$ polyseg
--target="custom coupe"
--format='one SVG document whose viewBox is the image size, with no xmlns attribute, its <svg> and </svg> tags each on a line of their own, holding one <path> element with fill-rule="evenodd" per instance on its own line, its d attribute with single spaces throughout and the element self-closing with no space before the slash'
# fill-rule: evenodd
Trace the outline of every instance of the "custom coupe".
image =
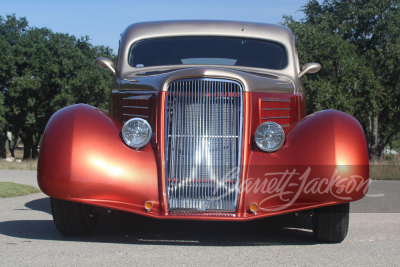
<svg viewBox="0 0 400 267">
<path fill-rule="evenodd" d="M 322 242 L 342 242 L 347 235 L 349 218 L 349 203 L 362 198 L 366 194 L 369 178 L 368 153 L 364 133 L 358 121 L 345 113 L 335 110 L 324 110 L 306 116 L 306 96 L 300 79 L 305 74 L 318 72 L 321 67 L 318 63 L 306 63 L 300 67 L 294 36 L 290 30 L 283 26 L 257 23 L 224 21 L 166 21 L 131 24 L 121 35 L 117 64 L 106 58 L 95 59 L 98 66 L 107 68 L 115 74 L 111 92 L 109 113 L 85 104 L 71 105 L 56 112 L 49 121 L 42 140 L 38 165 L 38 182 L 42 191 L 51 197 L 51 204 L 55 225 L 62 234 L 69 236 L 87 235 L 95 229 L 101 210 L 115 209 L 160 219 L 238 221 L 258 219 L 281 214 L 308 211 L 312 212 L 313 237 Z"/>
</svg>

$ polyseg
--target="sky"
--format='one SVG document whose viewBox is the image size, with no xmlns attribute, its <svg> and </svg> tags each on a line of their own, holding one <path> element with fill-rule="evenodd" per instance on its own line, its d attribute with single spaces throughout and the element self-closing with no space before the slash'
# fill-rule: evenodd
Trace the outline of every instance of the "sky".
<svg viewBox="0 0 400 267">
<path fill-rule="evenodd" d="M 53 0 L 0 0 L 0 16 L 4 17 L 8 14 L 14 14 L 18 17 L 26 17 L 30 26 L 50 28 L 54 32 L 68 33 L 77 37 L 89 35 L 92 44 L 109 46 L 116 52 L 118 47 L 119 35 L 128 25 L 138 22 L 148 21 L 198 19 L 229 20 L 270 23 L 276 24 L 282 21 L 282 14 L 291 15 L 297 20 L 303 18 L 303 13 L 298 11 L 308 0 L 232 0 L 225 1 L 209 0 L 198 1 L 180 0 L 133 0 L 129 1 L 95 0 L 82 1 L 72 0 L 67 1 Z"/>
</svg>

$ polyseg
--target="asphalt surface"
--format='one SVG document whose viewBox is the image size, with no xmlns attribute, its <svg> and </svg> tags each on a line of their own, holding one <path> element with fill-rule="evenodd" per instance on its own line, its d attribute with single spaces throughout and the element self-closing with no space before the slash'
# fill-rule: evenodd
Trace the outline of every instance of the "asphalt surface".
<svg viewBox="0 0 400 267">
<path fill-rule="evenodd" d="M 231 265 L 314 266 L 400 266 L 400 181 L 373 181 L 367 196 L 361 200 L 351 204 L 350 227 L 348 237 L 340 244 L 318 244 L 313 241 L 311 229 L 311 218 L 307 216 L 296 217 L 291 214 L 247 222 L 209 222 L 156 220 L 116 211 L 109 214 L 103 214 L 98 228 L 92 236 L 77 238 L 67 238 L 58 233 L 52 220 L 48 196 L 41 193 L 19 197 L 0 199 L 0 266 L 71 266 L 94 265 L 98 266 L 125 265 L 130 266 L 147 265 L 189 265 L 226 266 Z M 36 186 L 36 173 L 31 171 L 22 171 L 0 170 L 0 181 L 9 181 Z"/>
<path fill-rule="evenodd" d="M 11 182 L 23 184 L 33 186 L 38 188 L 37 177 L 36 171 L 32 171 L 14 170 L 8 170 L 0 169 L 0 181 L 7 182 Z"/>
</svg>

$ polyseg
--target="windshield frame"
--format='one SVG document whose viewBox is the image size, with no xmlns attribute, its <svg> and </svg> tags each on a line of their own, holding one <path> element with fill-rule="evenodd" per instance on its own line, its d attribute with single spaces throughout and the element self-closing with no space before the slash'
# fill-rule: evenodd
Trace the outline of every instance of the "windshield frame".
<svg viewBox="0 0 400 267">
<path fill-rule="evenodd" d="M 127 51 L 126 63 L 132 68 L 138 70 L 145 68 L 154 68 L 170 66 L 179 66 L 183 67 L 198 66 L 210 66 L 227 67 L 250 68 L 267 70 L 278 71 L 283 71 L 287 69 L 289 65 L 289 53 L 287 47 L 282 43 L 275 40 L 264 39 L 258 38 L 251 38 L 238 36 L 204 35 L 187 35 L 183 36 L 179 35 L 180 36 L 170 36 L 140 39 L 132 43 Z M 187 39 L 189 38 L 202 38 L 207 39 L 205 38 L 222 39 L 232 39 L 243 40 L 243 39 L 251 41 L 262 42 L 278 45 L 283 49 L 285 58 L 285 62 L 284 67 L 279 69 L 269 68 L 265 68 L 252 66 L 232 65 L 207 64 L 180 64 L 160 65 L 146 66 L 140 67 L 132 66 L 130 63 L 131 52 L 134 46 L 141 42 L 148 41 L 156 40 L 177 39 Z"/>
</svg>

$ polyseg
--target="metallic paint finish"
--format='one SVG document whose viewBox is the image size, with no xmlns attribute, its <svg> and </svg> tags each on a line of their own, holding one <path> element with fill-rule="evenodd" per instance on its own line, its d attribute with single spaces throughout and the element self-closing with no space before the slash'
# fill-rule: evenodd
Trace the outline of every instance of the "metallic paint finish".
<svg viewBox="0 0 400 267">
<path fill-rule="evenodd" d="M 303 65 L 302 70 L 298 75 L 297 77 L 300 78 L 307 73 L 314 73 L 318 72 L 321 68 L 321 65 L 319 63 L 311 62 Z"/>
<path fill-rule="evenodd" d="M 269 121 L 275 122 L 279 124 L 283 127 L 286 127 L 290 125 L 291 117 L 291 109 L 296 107 L 296 103 L 292 104 L 290 99 L 266 99 L 264 98 L 259 100 L 261 100 L 260 107 L 261 113 L 260 117 L 261 119 L 261 123 Z"/>
<path fill-rule="evenodd" d="M 297 122 L 293 123 L 291 127 L 285 129 L 286 141 L 282 149 L 270 154 L 262 152 L 255 144 L 251 144 L 252 149 L 248 163 L 247 161 L 249 171 L 246 175 L 247 178 L 263 178 L 266 173 L 282 171 L 293 169 L 304 173 L 308 167 L 314 169 L 313 173 L 319 177 L 332 176 L 334 169 L 338 168 L 343 175 L 343 166 L 348 166 L 348 172 L 351 168 L 354 173 L 364 178 L 358 184 L 364 183 L 369 178 L 368 153 L 364 134 L 361 125 L 352 117 L 344 113 L 334 110 L 326 110 L 308 116 Z M 334 201 L 341 202 L 336 198 L 324 198 L 318 199 L 318 195 L 314 200 L 309 196 L 300 195 L 295 204 L 300 204 L 307 200 L 309 204 L 321 202 L 333 203 Z M 246 202 L 247 207 L 250 203 L 261 201 L 254 196 L 247 195 Z M 251 94 L 253 106 L 259 101 L 256 101 L 264 94 L 253 93 Z M 354 192 L 351 196 L 353 201 L 359 199 L 365 195 L 359 192 Z M 252 122 L 259 121 L 259 112 L 252 113 Z M 253 136 L 258 125 L 254 123 L 251 127 L 251 136 Z M 283 203 L 269 203 L 269 205 L 278 205 Z M 301 98 L 301 95 L 294 96 L 286 95 L 289 97 L 296 97 Z M 297 188 L 295 187 L 290 190 L 296 192 Z M 301 119 L 301 113 L 297 118 Z M 261 209 L 259 215 L 263 213 Z M 265 196 L 258 195 L 260 198 Z M 302 99 L 300 103 L 304 103 Z"/>
<path fill-rule="evenodd" d="M 244 189 L 244 185 L 246 184 L 245 177 L 248 172 L 248 165 L 251 148 L 251 127 L 254 122 L 252 122 L 253 113 L 255 112 L 258 113 L 257 108 L 258 110 L 258 105 L 254 105 L 252 101 L 252 93 L 245 92 L 243 95 L 243 130 L 242 153 L 242 169 L 240 181 L 240 192 L 238 202 L 237 214 L 245 214 L 245 210 L 248 208 L 244 206 L 247 195 Z"/>
<path fill-rule="evenodd" d="M 110 103 L 110 115 L 118 121 L 123 124 L 124 122 L 124 118 L 133 118 L 132 114 L 138 109 L 127 108 L 123 108 L 125 104 L 132 104 L 132 101 L 130 102 L 129 98 L 146 96 L 147 101 L 142 101 L 139 103 L 136 102 L 136 104 L 141 105 L 147 107 L 144 113 L 142 112 L 138 113 L 139 115 L 143 115 L 147 116 L 146 120 L 150 123 L 154 133 L 156 132 L 156 115 L 158 96 L 158 91 L 125 91 L 121 92 L 117 91 L 113 91 L 111 94 Z M 123 113 L 128 114 L 128 116 L 124 116 Z M 152 98 L 148 98 L 149 94 Z"/>
<path fill-rule="evenodd" d="M 132 212 L 156 218 L 171 219 L 215 220 L 248 220 L 311 208 L 347 202 L 329 194 L 323 196 L 301 193 L 295 199 L 293 195 L 288 197 L 296 200 L 290 206 L 280 198 L 268 199 L 272 194 L 260 190 L 246 192 L 246 186 L 252 178 L 264 178 L 265 173 L 295 169 L 299 172 L 304 172 L 309 166 L 317 177 L 325 177 L 331 180 L 332 173 L 336 168 L 342 177 L 353 173 L 363 177 L 357 184 L 368 182 L 368 154 L 362 128 L 356 120 L 347 114 L 333 110 L 321 111 L 294 123 L 285 129 L 286 141 L 281 149 L 273 153 L 264 153 L 254 143 L 254 133 L 259 124 L 259 97 L 271 97 L 267 94 L 244 92 L 243 143 L 241 186 L 237 209 L 233 216 L 227 216 L 223 213 L 168 213 L 167 206 L 165 177 L 164 138 L 165 92 L 161 92 L 158 99 L 157 124 L 157 135 L 153 136 L 154 151 L 150 145 L 139 152 L 126 146 L 121 139 L 122 124 L 103 112 L 90 106 L 79 104 L 62 109 L 51 118 L 44 134 L 38 165 L 38 183 L 43 192 L 53 197 Z M 345 195 L 353 201 L 364 196 L 365 192 L 358 191 Z M 250 203 L 257 203 L 260 207 L 255 216 L 249 209 Z M 146 201 L 152 201 L 154 205 L 150 212 L 146 211 L 143 205 Z M 291 186 L 291 191 L 297 192 L 302 186 Z M 300 95 L 286 95 L 291 98 L 299 98 Z M 279 210 L 264 211 L 273 207 Z"/>
<path fill-rule="evenodd" d="M 252 93 L 252 105 L 258 107 L 258 116 L 253 118 L 257 120 L 260 124 L 264 122 L 270 121 L 275 122 L 279 124 L 283 127 L 287 127 L 292 124 L 299 120 L 298 106 L 300 105 L 299 100 L 303 94 L 295 94 L 273 93 Z M 275 111 L 266 109 L 272 109 L 275 108 L 285 108 L 285 110 L 281 110 Z"/>
<path fill-rule="evenodd" d="M 286 27 L 279 25 L 230 21 L 194 20 L 170 21 L 146 22 L 129 25 L 121 35 L 121 45 L 117 69 L 121 70 L 120 77 L 125 77 L 127 73 L 137 70 L 137 69 L 128 65 L 128 56 L 131 45 L 139 40 L 168 37 L 191 36 L 218 36 L 239 37 L 257 39 L 262 39 L 277 42 L 283 45 L 286 50 L 288 63 L 286 69 L 270 72 L 279 75 L 283 75 L 292 80 L 297 79 L 298 72 L 296 68 L 296 63 L 294 60 L 294 42 L 295 38 L 291 31 Z M 139 70 L 144 72 L 155 69 L 144 67 Z M 264 70 L 257 68 L 249 68 L 249 70 L 265 72 Z M 245 27 L 246 31 L 241 30 Z M 183 67 L 180 65 L 174 67 Z"/>
<path fill-rule="evenodd" d="M 138 117 L 147 120 L 150 124 L 152 121 L 152 115 L 153 109 L 152 111 L 153 103 L 153 96 L 154 95 L 151 94 L 147 95 L 140 95 L 124 97 L 123 100 L 123 123 L 132 118 Z"/>
<path fill-rule="evenodd" d="M 111 70 L 114 74 L 115 76 L 116 74 L 116 72 L 114 68 L 114 64 L 110 59 L 103 57 L 97 57 L 95 61 L 97 65 L 103 68 L 107 68 Z"/>
<path fill-rule="evenodd" d="M 357 191 L 320 194 L 312 194 L 304 184 L 305 178 L 294 177 L 286 191 L 281 196 L 269 187 L 272 180 L 268 174 L 295 170 L 299 174 L 310 174 L 309 178 L 334 183 L 340 181 L 342 186 L 361 186 L 369 182 L 368 154 L 364 133 L 359 123 L 349 115 L 335 110 L 321 111 L 306 117 L 306 100 L 299 75 L 300 70 L 294 37 L 289 29 L 282 26 L 257 23 L 222 21 L 165 21 L 133 24 L 122 33 L 116 75 L 113 80 L 110 104 L 110 116 L 96 108 L 83 104 L 67 107 L 54 114 L 46 127 L 41 146 L 38 164 L 38 183 L 43 192 L 52 197 L 120 210 L 162 219 L 219 220 L 248 220 L 353 201 L 362 198 L 366 191 Z M 232 213 L 216 212 L 168 212 L 165 169 L 165 110 L 167 85 L 172 81 L 193 78 L 224 79 L 236 81 L 243 85 L 243 120 L 240 186 L 236 211 Z M 281 43 L 287 51 L 288 65 L 282 70 L 277 70 L 232 66 L 217 66 L 181 65 L 137 68 L 129 66 L 127 58 L 131 45 L 139 40 L 173 36 L 228 36 L 267 40 Z M 146 116 L 154 132 L 149 144 L 138 152 L 124 144 L 121 134 L 124 113 L 139 117 Z M 282 148 L 272 153 L 261 151 L 254 142 L 254 132 L 263 121 L 274 121 L 283 125 L 286 137 Z M 146 103 L 128 100 L 143 95 L 152 97 Z M 258 190 L 248 190 L 249 183 L 261 178 Z M 259 206 L 256 215 L 248 209 L 253 202 Z M 151 201 L 155 206 L 148 212 L 144 206 L 145 201 Z M 288 179 L 277 176 L 276 182 L 283 183 Z M 304 67 L 312 67 L 316 70 L 318 66 L 309 64 Z"/>
<path fill-rule="evenodd" d="M 120 135 L 122 124 L 98 109 L 85 105 L 75 105 L 62 109 L 51 118 L 44 135 L 38 165 L 38 183 L 43 192 L 53 197 L 63 199 L 123 210 L 157 218 L 174 219 L 219 220 L 247 220 L 305 209 L 344 202 L 329 194 L 324 196 L 300 194 L 295 203 L 285 208 L 285 203 L 276 199 L 272 201 L 262 201 L 269 195 L 264 193 L 242 191 L 235 216 L 225 216 L 221 213 L 203 215 L 199 214 L 168 214 L 167 207 L 165 178 L 163 125 L 164 109 L 165 93 L 160 94 L 157 119 L 159 127 L 155 154 L 150 145 L 140 151 L 136 151 L 126 146 L 121 139 Z M 345 175 L 351 171 L 365 178 L 368 177 L 368 155 L 362 128 L 354 118 L 342 112 L 331 110 L 316 113 L 294 124 L 286 130 L 286 141 L 282 149 L 274 153 L 266 153 L 259 150 L 254 144 L 253 137 L 255 129 L 258 125 L 258 107 L 253 107 L 252 93 L 244 93 L 245 110 L 244 115 L 243 170 L 240 184 L 243 190 L 249 178 L 264 177 L 265 172 L 283 171 L 293 167 L 303 171 L 310 165 L 320 177 L 329 177 L 332 169 L 339 168 L 339 174 Z M 260 209 L 255 215 L 248 211 L 250 203 L 259 203 Z M 142 205 L 147 201 L 153 201 L 155 207 L 148 213 Z M 354 192 L 349 195 L 353 201 L 365 196 L 362 192 Z M 284 207 L 280 211 L 264 212 L 262 207 Z"/>
<path fill-rule="evenodd" d="M 217 78 L 238 79 L 242 81 L 247 81 L 251 84 L 244 84 L 248 91 L 269 92 L 273 92 L 304 93 L 298 75 L 300 71 L 297 52 L 295 46 L 295 38 L 289 29 L 283 26 L 277 25 L 257 23 L 226 21 L 201 21 L 190 20 L 186 21 L 170 21 L 148 22 L 133 24 L 128 27 L 121 35 L 118 63 L 116 70 L 117 71 L 115 80 L 119 86 L 113 86 L 113 90 L 167 90 L 162 85 L 169 81 L 167 78 L 180 70 L 186 70 L 186 73 L 179 73 L 180 77 L 176 77 L 176 79 L 197 78 Z M 169 37 L 172 36 L 178 37 L 187 36 L 227 36 L 269 40 L 280 43 L 285 47 L 287 55 L 288 63 L 287 67 L 281 70 L 274 70 L 258 68 L 235 66 L 201 65 L 182 65 L 160 66 L 136 68 L 129 65 L 128 60 L 129 49 L 133 43 L 145 39 Z M 196 72 L 196 69 L 206 69 L 209 73 L 202 74 Z M 226 75 L 226 70 L 230 70 L 233 73 Z M 277 79 L 281 81 L 272 82 L 271 79 Z M 243 76 L 243 74 L 248 74 L 251 76 Z M 242 31 L 244 26 L 247 31 Z M 306 63 L 307 66 L 314 63 Z"/>
<path fill-rule="evenodd" d="M 353 181 L 352 175 L 357 178 L 355 183 L 357 187 L 363 184 L 368 185 L 369 172 L 368 159 L 368 152 L 366 146 L 365 136 L 359 123 L 352 117 L 344 113 L 334 110 L 326 110 L 311 115 L 290 127 L 286 134 L 286 142 L 283 148 L 274 153 L 268 154 L 263 152 L 253 145 L 248 164 L 248 171 L 246 180 L 261 178 L 265 178 L 267 173 L 275 173 L 295 170 L 300 174 L 306 173 L 309 167 L 311 171 L 310 179 L 316 178 L 321 179 L 326 178 L 330 181 L 340 180 L 343 186 L 350 186 Z M 289 188 L 291 192 L 300 192 L 291 208 L 318 205 L 337 204 L 357 200 L 365 196 L 365 191 L 342 192 L 336 196 L 332 194 L 318 194 L 304 193 L 308 190 L 301 190 L 301 180 L 292 179 L 291 183 L 297 184 Z M 268 200 L 268 193 L 262 195 L 261 191 L 254 194 L 247 194 L 245 207 L 253 203 L 260 203 L 260 210 L 259 215 L 265 214 L 262 207 L 285 207 L 285 201 L 278 197 Z M 285 195 L 289 199 L 294 198 L 294 193 Z M 338 198 L 350 198 L 350 201 Z M 337 169 L 336 177 L 334 174 Z"/>
<path fill-rule="evenodd" d="M 88 105 L 79 104 L 67 107 L 54 114 L 47 125 L 43 138 L 38 163 L 38 184 L 43 192 L 53 197 L 67 200 L 78 199 L 87 199 L 128 203 L 139 206 L 143 209 L 143 204 L 150 199 L 154 204 L 153 211 L 158 209 L 158 196 L 157 167 L 152 147 L 147 145 L 142 151 L 137 151 L 125 145 L 121 138 L 122 124 L 103 112 Z"/>
<path fill-rule="evenodd" d="M 166 98 L 167 92 L 160 92 L 159 96 L 157 118 L 157 126 L 158 124 L 157 133 L 157 163 L 158 171 L 159 195 L 161 211 L 164 215 L 168 215 L 167 187 L 166 183 L 165 148 L 165 110 Z"/>
<path fill-rule="evenodd" d="M 144 73 L 144 71 L 133 70 L 124 74 L 120 89 L 122 91 L 135 91 L 139 90 L 158 91 L 167 91 L 167 84 L 175 80 L 179 80 L 197 78 L 204 78 L 227 79 L 238 81 L 243 84 L 245 91 L 258 92 L 292 93 L 296 91 L 293 81 L 286 77 L 278 74 L 273 75 L 264 73 L 264 75 L 246 71 L 242 71 L 243 68 L 239 68 L 235 69 L 227 66 L 222 67 L 212 66 L 207 66 L 185 65 L 185 68 L 174 69 L 171 65 L 171 71 L 157 75 L 151 75 L 147 76 L 141 75 L 137 77 L 138 73 Z M 125 79 L 134 78 L 137 82 L 130 82 Z M 167 66 L 163 66 L 164 70 Z M 260 68 L 256 70 L 260 72 Z"/>
</svg>

